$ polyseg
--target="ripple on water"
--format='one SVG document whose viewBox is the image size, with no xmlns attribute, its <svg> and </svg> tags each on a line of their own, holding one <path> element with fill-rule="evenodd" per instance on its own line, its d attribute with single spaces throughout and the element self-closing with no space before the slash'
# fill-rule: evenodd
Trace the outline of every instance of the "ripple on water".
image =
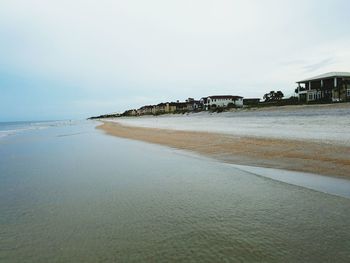
<svg viewBox="0 0 350 263">
<path fill-rule="evenodd" d="M 254 176 L 227 165 L 182 155 L 162 147 L 105 136 L 101 133 L 86 132 L 76 136 L 56 137 L 60 134 L 70 134 L 85 131 L 82 127 L 69 126 L 41 131 L 42 140 L 24 140 L 26 145 L 9 143 L 0 148 L 0 214 L 5 216 L 0 218 L 0 258 L 2 262 L 91 262 L 190 261 L 210 262 L 227 261 L 269 261 L 282 262 L 287 261 L 303 262 L 348 261 L 350 256 L 350 200 Z M 11 157 L 7 155 L 8 150 L 16 154 Z M 31 152 L 23 159 L 22 152 Z"/>
</svg>

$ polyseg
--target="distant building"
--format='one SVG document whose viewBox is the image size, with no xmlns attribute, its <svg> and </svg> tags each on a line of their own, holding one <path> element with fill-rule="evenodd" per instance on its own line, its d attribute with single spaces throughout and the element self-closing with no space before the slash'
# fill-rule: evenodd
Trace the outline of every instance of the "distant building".
<svg viewBox="0 0 350 263">
<path fill-rule="evenodd" d="M 302 80 L 297 82 L 298 86 L 295 91 L 298 95 L 299 102 L 331 102 L 346 101 L 350 101 L 350 72 L 331 72 L 307 79 Z"/>
<path fill-rule="evenodd" d="M 195 111 L 201 108 L 201 102 L 198 100 L 196 100 L 192 98 L 188 98 L 186 101 L 187 105 L 187 110 L 190 111 Z"/>
<path fill-rule="evenodd" d="M 239 107 L 243 107 L 243 97 L 239 96 L 225 95 L 220 96 L 214 96 L 204 97 L 199 100 L 195 100 L 194 98 L 188 98 L 185 102 L 181 102 L 178 100 L 175 102 L 168 102 L 160 103 L 156 105 L 148 105 L 140 107 L 138 110 L 133 110 L 135 109 L 125 111 L 121 116 L 131 116 L 154 115 L 172 113 L 197 112 L 195 111 L 206 110 L 213 108 Z"/>
<path fill-rule="evenodd" d="M 149 115 L 153 114 L 153 108 L 156 106 L 152 105 L 148 105 L 144 106 L 137 110 L 137 114 L 140 115 Z"/>
<path fill-rule="evenodd" d="M 205 98 L 202 98 L 201 101 L 204 105 L 204 109 L 207 110 L 212 108 L 216 108 L 235 107 L 243 107 L 243 97 L 239 96 L 227 95 L 216 95 L 214 96 L 209 96 Z"/>
<path fill-rule="evenodd" d="M 168 113 L 172 113 L 176 112 L 177 108 L 177 103 L 173 102 L 169 102 L 167 107 Z"/>
<path fill-rule="evenodd" d="M 122 116 L 137 116 L 138 115 L 137 110 L 133 109 L 132 110 L 128 110 L 123 113 Z"/>
<path fill-rule="evenodd" d="M 161 103 L 157 105 L 156 104 L 155 112 L 156 110 L 156 114 L 173 113 L 177 111 L 178 111 L 178 104 L 180 103 L 174 102 L 167 102 L 165 103 Z"/>
<path fill-rule="evenodd" d="M 155 108 L 156 114 L 162 114 L 167 113 L 167 103 L 161 103 L 155 106 Z"/>
<path fill-rule="evenodd" d="M 187 102 L 176 102 L 176 111 L 179 112 L 186 112 L 188 110 L 187 107 Z"/>
</svg>

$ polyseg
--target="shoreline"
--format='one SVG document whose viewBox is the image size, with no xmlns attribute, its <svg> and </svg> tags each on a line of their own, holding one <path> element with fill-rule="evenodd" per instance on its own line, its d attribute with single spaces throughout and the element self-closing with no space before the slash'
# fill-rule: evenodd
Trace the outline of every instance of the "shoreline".
<svg viewBox="0 0 350 263">
<path fill-rule="evenodd" d="M 350 147 L 319 142 L 313 142 L 301 140 L 293 140 L 269 138 L 263 138 L 214 133 L 210 132 L 197 132 L 132 126 L 128 126 L 115 122 L 102 121 L 103 123 L 95 128 L 102 130 L 107 134 L 119 137 L 167 146 L 173 148 L 190 151 L 202 155 L 224 162 L 233 164 L 264 167 L 311 173 L 323 175 L 350 179 Z"/>
<path fill-rule="evenodd" d="M 311 105 L 299 107 L 283 107 L 265 110 L 237 110 L 237 112 L 233 112 L 212 113 L 207 111 L 195 113 L 181 114 L 165 114 L 157 116 L 145 115 L 146 116 L 113 118 L 101 119 L 101 121 L 115 122 L 126 126 L 174 130 L 201 132 L 223 134 L 227 134 L 231 136 L 259 138 L 279 139 L 288 141 L 292 140 L 321 143 L 333 144 L 350 147 L 350 103 L 345 105 Z"/>
</svg>

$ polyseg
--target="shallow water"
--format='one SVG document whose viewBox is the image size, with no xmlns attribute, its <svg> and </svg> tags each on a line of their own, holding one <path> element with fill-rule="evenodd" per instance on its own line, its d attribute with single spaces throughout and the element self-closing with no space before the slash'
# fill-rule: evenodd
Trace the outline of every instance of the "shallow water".
<svg viewBox="0 0 350 263">
<path fill-rule="evenodd" d="M 285 261 L 306 262 L 335 261 L 344 262 L 350 260 L 350 200 L 263 178 L 217 162 L 183 155 L 169 148 L 108 136 L 95 129 L 93 122 L 82 122 L 69 125 L 60 125 L 43 129 L 32 130 L 0 138 L 0 262 L 90 262 L 191 261 L 211 262 L 216 261 L 259 261 L 278 262 Z"/>
<path fill-rule="evenodd" d="M 272 168 L 266 168 L 250 166 L 232 164 L 232 166 L 242 170 L 256 175 L 265 177 L 287 183 L 308 188 L 314 190 L 323 192 L 348 198 L 350 198 L 350 180 L 336 177 L 326 176 L 309 173 L 290 171 Z"/>
</svg>

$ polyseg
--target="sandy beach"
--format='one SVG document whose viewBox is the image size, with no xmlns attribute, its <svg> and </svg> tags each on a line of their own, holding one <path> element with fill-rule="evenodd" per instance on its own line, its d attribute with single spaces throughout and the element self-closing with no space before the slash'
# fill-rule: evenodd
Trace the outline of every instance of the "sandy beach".
<svg viewBox="0 0 350 263">
<path fill-rule="evenodd" d="M 222 161 L 231 163 L 284 169 L 307 172 L 325 175 L 337 176 L 350 178 L 349 174 L 350 168 L 350 147 L 346 146 L 333 145 L 324 143 L 309 142 L 294 140 L 271 139 L 247 137 L 241 137 L 214 133 L 183 131 L 126 126 L 113 122 L 105 122 L 97 127 L 114 136 L 153 143 L 190 151 L 214 158 Z"/>
<path fill-rule="evenodd" d="M 218 114 L 213 116 L 206 113 L 188 116 L 182 116 L 174 115 L 157 117 L 123 118 L 108 120 L 98 127 L 110 135 L 164 145 L 179 149 L 187 150 L 229 163 L 274 168 L 313 173 L 317 174 L 350 178 L 350 154 L 348 116 L 349 104 L 337 105 L 305 106 L 263 109 L 256 112 L 247 112 Z M 211 122 L 215 125 L 207 125 Z"/>
</svg>

